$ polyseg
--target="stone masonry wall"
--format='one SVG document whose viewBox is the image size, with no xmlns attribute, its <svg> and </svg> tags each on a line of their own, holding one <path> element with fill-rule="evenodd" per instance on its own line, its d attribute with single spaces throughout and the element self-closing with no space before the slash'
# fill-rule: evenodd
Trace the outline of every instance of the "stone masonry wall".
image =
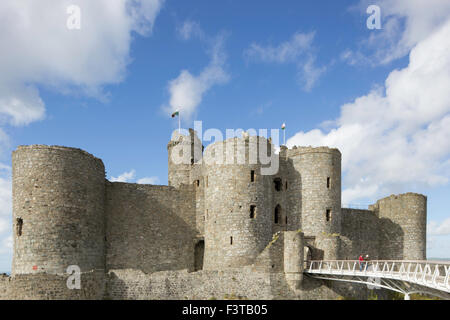
<svg viewBox="0 0 450 320">
<path fill-rule="evenodd" d="M 185 300 L 198 299 L 202 300 L 223 299 L 244 299 L 267 300 L 275 299 L 334 300 L 341 296 L 363 299 L 367 298 L 368 289 L 364 286 L 329 283 L 309 278 L 304 279 L 300 290 L 292 290 L 286 281 L 285 274 L 281 272 L 270 273 L 255 271 L 249 267 L 240 269 L 221 271 L 210 271 L 204 270 L 190 273 L 186 271 L 165 271 L 148 274 L 134 270 L 109 270 L 107 288 L 108 294 L 106 299 L 125 299 L 140 300 L 144 299 L 157 300 Z"/>
<path fill-rule="evenodd" d="M 313 147 L 295 147 L 287 151 L 288 156 L 295 170 L 300 173 L 302 207 L 301 217 L 302 221 L 301 226 L 302 231 L 308 236 L 324 233 L 340 233 L 341 189 L 341 155 L 339 150 L 325 147 L 311 148 Z M 328 216 L 326 211 L 329 210 Z"/>
<path fill-rule="evenodd" d="M 64 273 L 69 265 L 78 265 L 84 273 L 94 269 L 104 269 L 105 243 L 104 239 L 105 231 L 104 205 L 105 189 L 105 170 L 102 161 L 86 152 L 78 149 L 54 146 L 31 145 L 33 146 L 21 146 L 13 152 L 12 160 L 13 174 L 13 218 L 14 228 L 13 232 L 14 248 L 12 274 L 41 273 Z"/>
<path fill-rule="evenodd" d="M 207 147 L 204 154 L 205 204 L 206 215 L 205 228 L 205 259 L 204 268 L 210 270 L 220 270 L 232 267 L 237 267 L 251 264 L 272 238 L 272 221 L 271 196 L 272 180 L 269 176 L 261 174 L 259 159 L 252 163 L 250 150 L 258 150 L 262 144 L 266 144 L 268 140 L 262 139 L 256 142 L 256 137 L 251 137 L 247 140 L 235 138 L 215 143 Z M 243 161 L 240 161 L 237 155 L 244 155 Z M 252 170 L 254 174 L 254 181 L 250 180 Z"/>
<path fill-rule="evenodd" d="M 307 276 L 299 277 L 296 267 L 304 259 L 356 259 L 361 254 L 369 254 L 371 259 L 426 259 L 426 196 L 410 193 L 381 199 L 368 210 L 341 209 L 341 154 L 337 149 L 304 147 L 280 150 L 280 170 L 272 176 L 260 175 L 260 163 L 249 163 L 248 148 L 258 137 L 234 138 L 208 146 L 202 159 L 202 147 L 192 129 L 188 136 L 180 137 L 175 134 L 168 146 L 169 156 L 169 186 L 142 185 L 107 181 L 102 161 L 79 149 L 54 146 L 23 146 L 13 152 L 13 195 L 14 251 L 12 276 L 0 276 L 0 299 L 246 299 L 335 299 L 342 296 L 364 299 L 369 291 L 363 286 L 315 280 Z M 82 269 L 82 290 L 68 290 L 66 268 L 74 263 Z M 246 163 L 214 163 L 215 153 L 223 153 L 225 162 L 230 153 L 238 158 L 237 142 L 243 142 Z M 188 147 L 179 155 L 187 161 L 181 163 L 172 162 L 171 153 L 183 146 Z M 275 224 L 275 207 L 280 214 Z M 270 141 L 259 137 L 264 144 L 270 145 Z M 291 273 L 287 282 L 285 270 Z"/>
<path fill-rule="evenodd" d="M 426 260 L 426 234 L 427 200 L 426 196 L 414 193 L 408 193 L 399 195 L 392 195 L 377 201 L 375 205 L 371 207 L 380 218 L 379 226 L 380 234 L 379 242 L 380 250 L 379 254 L 381 259 L 385 259 L 422 260 Z"/>
<path fill-rule="evenodd" d="M 356 209 L 342 208 L 341 214 L 342 218 L 341 245 L 341 252 L 340 250 L 341 259 L 357 260 L 360 254 L 369 254 L 370 259 L 379 259 L 379 239 L 378 239 L 380 231 L 379 226 L 379 220 L 374 211 Z"/>
<path fill-rule="evenodd" d="M 0 276 L 0 300 L 78 300 L 80 299 L 84 300 L 89 299 L 99 300 L 104 298 L 105 290 L 105 276 L 104 272 L 89 272 L 81 274 L 81 289 L 68 289 L 67 284 L 68 275 L 61 275 L 40 273 L 32 274 L 19 274 L 12 277 L 4 276 Z"/>
<path fill-rule="evenodd" d="M 135 184 L 114 182 L 107 184 L 107 195 L 106 212 L 107 222 L 106 227 L 107 249 L 106 264 L 108 269 L 134 268 L 147 272 L 193 268 L 194 258 L 194 240 L 196 235 L 195 212 L 195 206 L 192 188 L 188 187 L 183 189 L 165 186 Z"/>
</svg>

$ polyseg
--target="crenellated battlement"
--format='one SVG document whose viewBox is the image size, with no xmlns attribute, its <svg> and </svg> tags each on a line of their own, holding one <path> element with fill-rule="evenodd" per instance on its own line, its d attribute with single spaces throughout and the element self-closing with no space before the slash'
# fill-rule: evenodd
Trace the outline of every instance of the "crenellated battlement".
<svg viewBox="0 0 450 320">
<path fill-rule="evenodd" d="M 288 157 L 294 157 L 298 155 L 310 153 L 328 153 L 335 154 L 341 156 L 341 152 L 336 148 L 332 148 L 324 146 L 317 147 L 307 146 L 295 146 L 293 147 L 288 149 L 287 152 Z"/>
</svg>

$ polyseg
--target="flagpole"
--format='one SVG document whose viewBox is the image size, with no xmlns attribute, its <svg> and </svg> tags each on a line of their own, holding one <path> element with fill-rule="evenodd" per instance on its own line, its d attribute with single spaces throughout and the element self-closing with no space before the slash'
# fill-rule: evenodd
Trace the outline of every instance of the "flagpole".
<svg viewBox="0 0 450 320">
<path fill-rule="evenodd" d="M 283 132 L 283 143 L 286 147 L 285 138 L 285 133 L 286 129 L 284 129 Z"/>
<path fill-rule="evenodd" d="M 178 115 L 179 121 L 179 134 L 181 134 L 181 122 L 180 117 L 181 119 L 180 113 L 179 111 Z"/>
</svg>

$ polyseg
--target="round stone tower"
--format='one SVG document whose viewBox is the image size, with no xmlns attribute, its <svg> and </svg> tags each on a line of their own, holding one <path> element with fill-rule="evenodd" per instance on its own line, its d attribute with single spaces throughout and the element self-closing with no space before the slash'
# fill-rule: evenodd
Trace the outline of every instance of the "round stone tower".
<svg viewBox="0 0 450 320">
<path fill-rule="evenodd" d="M 12 270 L 12 275 L 44 272 L 53 274 L 66 272 L 68 266 L 73 265 L 80 267 L 81 272 L 104 269 L 105 265 L 105 218 L 104 213 L 105 191 L 105 171 L 102 161 L 79 149 L 55 146 L 32 145 L 18 147 L 12 154 L 13 180 L 13 196 L 14 252 Z"/>
<path fill-rule="evenodd" d="M 382 232 L 380 234 L 380 259 L 402 260 L 426 260 L 426 231 L 427 209 L 427 199 L 425 195 L 414 193 L 406 193 L 398 195 L 392 195 L 377 201 L 377 203 L 370 208 L 375 211 L 379 217 L 379 227 Z"/>
<path fill-rule="evenodd" d="M 295 147 L 288 150 L 288 156 L 292 161 L 293 169 L 300 175 L 295 182 L 298 186 L 292 186 L 291 190 L 301 190 L 301 195 L 297 196 L 297 200 L 301 204 L 293 207 L 295 208 L 301 207 L 301 229 L 306 236 L 315 236 L 315 242 L 316 250 L 313 254 L 315 259 L 339 259 L 340 238 L 339 235 L 341 231 L 341 154 L 339 150 L 326 147 Z"/>
<path fill-rule="evenodd" d="M 189 134 L 185 135 L 177 130 L 173 132 L 171 139 L 167 145 L 168 153 L 168 185 L 178 187 L 183 184 L 188 185 L 190 182 L 190 178 L 192 166 L 200 160 L 202 156 L 203 147 L 201 142 L 193 129 L 189 129 Z"/>
<path fill-rule="evenodd" d="M 301 213 L 302 221 L 301 226 L 302 230 L 306 236 L 314 236 L 322 234 L 327 234 L 340 233 L 341 229 L 341 154 L 339 150 L 326 147 L 295 147 L 288 152 L 294 167 L 300 173 L 301 193 Z"/>
<path fill-rule="evenodd" d="M 258 155 L 259 149 L 264 145 L 267 151 L 271 149 L 270 143 L 264 138 L 252 136 L 253 137 L 233 138 L 210 145 L 206 148 L 203 160 L 204 166 L 205 200 L 205 242 L 204 269 L 211 270 L 219 270 L 251 264 L 272 238 L 271 199 L 270 191 L 272 186 L 270 176 L 261 175 L 261 166 Z"/>
</svg>

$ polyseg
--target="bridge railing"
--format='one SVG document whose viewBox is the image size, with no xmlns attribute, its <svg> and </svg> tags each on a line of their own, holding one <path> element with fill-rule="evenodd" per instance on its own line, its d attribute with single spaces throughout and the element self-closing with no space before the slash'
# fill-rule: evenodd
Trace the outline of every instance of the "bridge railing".
<svg viewBox="0 0 450 320">
<path fill-rule="evenodd" d="M 361 262 L 357 260 L 314 260 L 305 262 L 305 272 L 313 274 L 322 274 L 352 276 L 361 276 L 387 278 L 406 281 L 445 291 L 450 292 L 450 261 L 427 261 L 405 260 L 373 260 Z"/>
</svg>

